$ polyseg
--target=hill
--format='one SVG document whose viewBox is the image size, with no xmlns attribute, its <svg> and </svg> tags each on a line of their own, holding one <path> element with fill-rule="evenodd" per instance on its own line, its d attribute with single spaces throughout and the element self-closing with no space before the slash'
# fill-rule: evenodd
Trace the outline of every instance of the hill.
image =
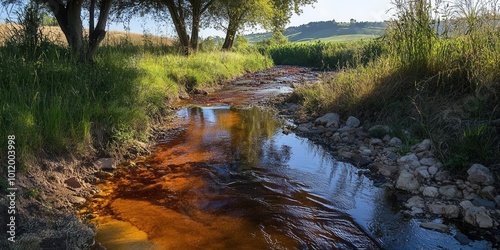
<svg viewBox="0 0 500 250">
<path fill-rule="evenodd" d="M 386 22 L 357 22 L 354 20 L 349 23 L 339 23 L 334 21 L 328 21 L 312 22 L 303 25 L 288 27 L 283 34 L 292 42 L 305 42 L 321 40 L 322 41 L 343 41 L 356 40 L 364 38 L 372 38 L 380 36 L 384 31 L 386 26 Z M 269 38 L 272 33 L 259 33 L 255 34 L 244 35 L 250 41 L 248 42 L 254 43 Z"/>
</svg>

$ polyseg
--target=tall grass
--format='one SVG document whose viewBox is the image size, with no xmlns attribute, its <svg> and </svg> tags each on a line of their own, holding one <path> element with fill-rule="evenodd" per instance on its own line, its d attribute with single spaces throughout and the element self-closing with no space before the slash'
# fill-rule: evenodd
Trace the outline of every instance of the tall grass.
<svg viewBox="0 0 500 250">
<path fill-rule="evenodd" d="M 383 48 L 382 43 L 377 40 L 362 40 L 353 42 L 337 43 L 332 42 L 328 43 L 321 42 L 309 43 L 288 43 L 271 46 L 267 51 L 276 64 L 306 66 L 327 70 L 332 70 L 341 69 L 347 67 L 355 67 L 359 65 L 366 65 L 369 61 L 373 60 L 382 54 Z"/>
<path fill-rule="evenodd" d="M 500 161 L 500 109 L 499 104 L 500 78 L 500 32 L 498 21 L 498 1 L 455 1 L 453 5 L 433 5 L 430 1 L 416 0 L 398 0 L 393 2 L 396 15 L 383 38 L 385 49 L 383 54 L 379 59 L 364 66 L 344 69 L 333 77 L 316 86 L 299 88 L 294 95 L 295 99 L 303 102 L 307 111 L 319 113 L 333 110 L 337 112 L 362 116 L 367 122 L 378 123 L 388 123 L 396 127 L 409 127 L 416 138 L 432 138 L 437 154 L 452 167 L 464 167 L 473 162 L 492 163 Z"/>
<path fill-rule="evenodd" d="M 102 151 L 129 140 L 143 140 L 148 134 L 152 125 L 164 116 L 170 101 L 176 99 L 180 89 L 204 88 L 245 72 L 258 70 L 273 65 L 269 59 L 257 53 L 247 54 L 229 52 L 223 53 L 200 53 L 187 58 L 176 54 L 150 53 L 141 48 L 132 47 L 104 47 L 97 56 L 94 64 L 77 64 L 66 48 L 55 45 L 48 45 L 33 58 L 25 50 L 13 44 L 0 47 L 0 139 L 5 144 L 6 136 L 12 134 L 16 136 L 18 158 L 24 163 L 32 162 L 36 157 L 75 154 L 85 154 L 89 152 Z"/>
</svg>

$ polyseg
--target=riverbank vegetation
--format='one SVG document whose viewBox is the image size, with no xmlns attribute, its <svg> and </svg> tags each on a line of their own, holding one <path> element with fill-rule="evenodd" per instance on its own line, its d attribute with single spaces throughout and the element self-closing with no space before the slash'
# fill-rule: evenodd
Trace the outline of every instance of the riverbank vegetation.
<svg viewBox="0 0 500 250">
<path fill-rule="evenodd" d="M 365 64 L 356 64 L 357 67 L 345 67 L 332 78 L 324 80 L 321 84 L 297 89 L 292 98 L 304 104 L 306 112 L 318 114 L 334 111 L 340 113 L 360 116 L 373 123 L 390 124 L 403 140 L 410 140 L 416 138 L 429 138 L 433 141 L 435 153 L 452 168 L 461 170 L 473 163 L 491 164 L 500 162 L 500 95 L 500 31 L 498 21 L 498 1 L 476 1 L 472 4 L 456 0 L 454 6 L 432 5 L 426 1 L 395 1 L 396 19 L 388 24 L 388 29 L 382 39 L 383 51 L 377 58 Z M 409 128 L 408 133 L 401 133 L 401 128 Z"/>
<path fill-rule="evenodd" d="M 23 163 L 30 162 L 39 157 L 94 153 L 102 154 L 116 145 L 120 145 L 132 140 L 145 140 L 151 131 L 151 126 L 161 120 L 165 116 L 170 103 L 178 98 L 179 92 L 191 91 L 213 87 L 217 84 L 247 72 L 259 70 L 272 66 L 272 60 L 256 52 L 200 52 L 188 57 L 182 56 L 176 48 L 164 45 L 158 46 L 143 44 L 134 44 L 127 39 L 112 46 L 105 46 L 100 49 L 93 64 L 83 64 L 78 62 L 67 48 L 42 39 L 33 46 L 26 40 L 22 39 L 0 47 L 0 87 L 0 138 L 4 141 L 10 133 L 16 135 L 18 148 L 18 156 Z"/>
</svg>

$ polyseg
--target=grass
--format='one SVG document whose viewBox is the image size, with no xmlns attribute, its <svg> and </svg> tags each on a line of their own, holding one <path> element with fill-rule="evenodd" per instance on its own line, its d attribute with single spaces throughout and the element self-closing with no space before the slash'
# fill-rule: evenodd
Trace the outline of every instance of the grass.
<svg viewBox="0 0 500 250">
<path fill-rule="evenodd" d="M 498 7 L 489 9 L 485 7 L 480 14 L 462 13 L 439 22 L 451 24 L 448 32 L 443 31 L 444 24 L 436 25 L 435 6 L 430 6 L 422 2 L 418 2 L 397 1 L 397 20 L 392 22 L 382 40 L 382 54 L 377 59 L 364 64 L 359 64 L 344 68 L 338 74 L 318 85 L 298 88 L 292 98 L 304 104 L 305 111 L 318 114 L 333 111 L 347 115 L 356 115 L 363 118 L 367 123 L 384 123 L 392 126 L 410 128 L 411 138 L 431 138 L 435 152 L 451 169 L 463 171 L 473 163 L 491 164 L 500 162 L 500 129 L 498 125 L 500 120 L 499 102 L 500 84 L 500 34 L 496 22 L 490 21 L 491 17 L 498 16 Z M 306 62 L 308 57 L 302 56 Z"/>
<path fill-rule="evenodd" d="M 100 48 L 94 64 L 77 64 L 65 47 L 49 43 L 42 43 L 35 53 L 25 51 L 24 46 L 11 44 L 0 47 L 0 111 L 0 140 L 5 146 L 7 135 L 16 135 L 17 154 L 20 161 L 25 164 L 32 162 L 38 157 L 65 155 L 84 155 L 90 152 L 103 152 L 131 140 L 145 140 L 154 124 L 161 120 L 172 100 L 177 98 L 179 90 L 203 89 L 246 72 L 254 71 L 273 66 L 270 59 L 257 53 L 216 52 L 200 53 L 187 57 L 172 53 L 165 54 L 164 49 L 147 50 L 145 46 L 134 46 L 129 42 Z"/>
<path fill-rule="evenodd" d="M 309 66 L 327 70 L 340 69 L 347 67 L 355 67 L 359 65 L 366 64 L 370 61 L 378 57 L 382 52 L 383 48 L 381 42 L 377 40 L 360 41 L 341 43 L 326 43 L 322 42 L 308 43 L 290 43 L 271 46 L 267 51 L 276 64 L 294 65 L 303 66 Z"/>
</svg>

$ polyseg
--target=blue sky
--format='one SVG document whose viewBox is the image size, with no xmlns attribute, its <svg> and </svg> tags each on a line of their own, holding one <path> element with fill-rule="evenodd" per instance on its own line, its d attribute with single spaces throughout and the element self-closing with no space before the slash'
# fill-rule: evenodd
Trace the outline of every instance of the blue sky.
<svg viewBox="0 0 500 250">
<path fill-rule="evenodd" d="M 316 4 L 303 8 L 303 12 L 300 16 L 294 15 L 291 19 L 290 26 L 296 26 L 314 21 L 326 21 L 334 19 L 338 22 L 346 22 L 353 18 L 359 21 L 379 21 L 388 20 L 391 16 L 385 12 L 391 7 L 390 0 L 317 0 Z M 145 30 L 154 35 L 175 36 L 175 31 L 172 25 L 167 23 L 157 23 L 151 20 L 145 20 L 136 18 L 130 22 L 130 28 L 132 32 L 141 33 Z M 201 36 L 204 37 L 217 35 L 224 36 L 223 32 L 211 29 L 201 30 Z M 116 24 L 112 24 L 108 27 L 112 30 L 124 30 L 124 25 L 120 23 Z M 6 13 L 0 13 L 2 23 Z"/>
</svg>

